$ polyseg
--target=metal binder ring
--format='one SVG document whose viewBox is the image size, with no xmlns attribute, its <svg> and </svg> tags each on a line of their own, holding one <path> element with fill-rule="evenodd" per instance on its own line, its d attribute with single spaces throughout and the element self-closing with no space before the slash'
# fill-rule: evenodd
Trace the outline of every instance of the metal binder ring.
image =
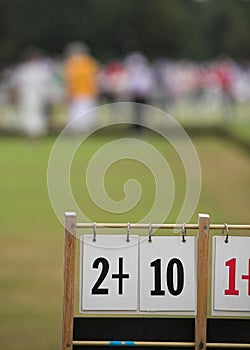
<svg viewBox="0 0 250 350">
<path fill-rule="evenodd" d="M 93 225 L 93 242 L 96 242 L 96 222 L 94 222 Z"/>
<path fill-rule="evenodd" d="M 186 229 L 185 225 L 187 224 L 183 223 L 182 230 L 182 242 L 185 243 L 186 241 Z"/>
<path fill-rule="evenodd" d="M 152 240 L 152 225 L 150 222 L 148 227 L 149 233 L 149 237 L 148 242 L 150 242 L 151 244 Z"/>
<path fill-rule="evenodd" d="M 130 224 L 128 221 L 127 228 L 127 237 L 126 242 L 130 242 L 130 236 L 129 238 L 130 232 Z"/>
<path fill-rule="evenodd" d="M 226 234 L 225 243 L 228 243 L 229 241 L 228 236 L 229 238 L 229 231 L 228 224 L 225 223 L 224 225 L 226 230 Z"/>
</svg>

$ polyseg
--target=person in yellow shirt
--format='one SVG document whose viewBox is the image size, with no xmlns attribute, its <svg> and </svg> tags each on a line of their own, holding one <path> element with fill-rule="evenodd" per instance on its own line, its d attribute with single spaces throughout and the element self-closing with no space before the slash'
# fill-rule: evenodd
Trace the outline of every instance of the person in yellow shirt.
<svg viewBox="0 0 250 350">
<path fill-rule="evenodd" d="M 98 87 L 97 83 L 98 65 L 95 59 L 90 55 L 88 47 L 84 43 L 78 42 L 72 42 L 66 49 L 66 54 L 67 56 L 64 67 L 64 72 L 68 105 L 68 121 L 70 130 L 78 133 L 81 132 L 88 132 L 95 124 L 96 118 L 94 109 L 97 105 Z"/>
</svg>

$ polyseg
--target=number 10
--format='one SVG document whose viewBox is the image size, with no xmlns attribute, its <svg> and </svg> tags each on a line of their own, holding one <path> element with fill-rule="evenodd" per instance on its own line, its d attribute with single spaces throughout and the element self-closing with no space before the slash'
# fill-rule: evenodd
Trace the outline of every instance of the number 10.
<svg viewBox="0 0 250 350">
<path fill-rule="evenodd" d="M 167 266 L 166 277 L 167 286 L 170 293 L 174 296 L 178 296 L 182 292 L 184 285 L 184 269 L 182 264 L 180 260 L 176 258 L 172 258 L 169 262 Z M 160 296 L 165 295 L 165 291 L 161 289 L 161 259 L 157 259 L 153 261 L 152 261 L 150 265 L 150 267 L 154 267 L 154 289 L 150 291 L 151 295 L 154 296 Z M 174 282 L 174 266 L 176 266 L 177 272 L 176 270 L 177 276 L 177 285 L 175 289 Z"/>
</svg>

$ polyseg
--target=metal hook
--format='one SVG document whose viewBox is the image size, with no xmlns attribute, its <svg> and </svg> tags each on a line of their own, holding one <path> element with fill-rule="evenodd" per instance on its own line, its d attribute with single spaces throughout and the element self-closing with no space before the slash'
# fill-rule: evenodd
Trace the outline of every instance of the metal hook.
<svg viewBox="0 0 250 350">
<path fill-rule="evenodd" d="M 151 244 L 152 240 L 152 225 L 150 222 L 148 227 L 149 231 L 149 237 L 148 242 L 150 242 Z"/>
<path fill-rule="evenodd" d="M 185 223 L 183 223 L 182 230 L 182 242 L 185 243 L 186 241 L 186 230 Z"/>
<path fill-rule="evenodd" d="M 228 224 L 225 223 L 224 225 L 226 230 L 226 234 L 225 243 L 228 243 L 229 241 L 228 237 L 229 235 L 229 231 Z M 224 233 L 224 230 L 223 231 Z"/>
<path fill-rule="evenodd" d="M 130 224 L 128 221 L 127 228 L 127 237 L 126 242 L 130 242 L 130 236 L 129 238 L 130 232 Z"/>
<path fill-rule="evenodd" d="M 96 222 L 94 222 L 93 225 L 93 242 L 96 242 Z"/>
</svg>

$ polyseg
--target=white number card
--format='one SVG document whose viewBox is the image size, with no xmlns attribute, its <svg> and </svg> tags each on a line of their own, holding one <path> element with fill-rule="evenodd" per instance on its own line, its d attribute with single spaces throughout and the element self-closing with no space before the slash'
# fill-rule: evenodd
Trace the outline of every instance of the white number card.
<svg viewBox="0 0 250 350">
<path fill-rule="evenodd" d="M 238 237 L 230 236 L 227 244 L 225 241 L 225 237 L 219 236 L 215 236 L 213 239 L 213 264 L 214 268 L 213 275 L 213 313 L 226 311 L 231 313 L 231 315 L 235 315 L 235 312 L 248 312 L 250 315 L 250 237 Z"/>
<path fill-rule="evenodd" d="M 146 238 L 141 238 L 140 245 L 140 311 L 195 311 L 196 307 L 196 237 L 187 237 L 186 242 L 182 242 L 181 237 L 153 237 L 150 244 Z"/>
<path fill-rule="evenodd" d="M 93 235 L 85 235 L 81 237 L 81 268 L 80 311 L 130 311 L 137 310 L 138 300 L 138 249 L 139 239 L 137 235 L 129 235 L 129 242 L 126 241 L 126 235 L 100 235 L 96 237 L 96 241 L 93 243 Z"/>
</svg>

